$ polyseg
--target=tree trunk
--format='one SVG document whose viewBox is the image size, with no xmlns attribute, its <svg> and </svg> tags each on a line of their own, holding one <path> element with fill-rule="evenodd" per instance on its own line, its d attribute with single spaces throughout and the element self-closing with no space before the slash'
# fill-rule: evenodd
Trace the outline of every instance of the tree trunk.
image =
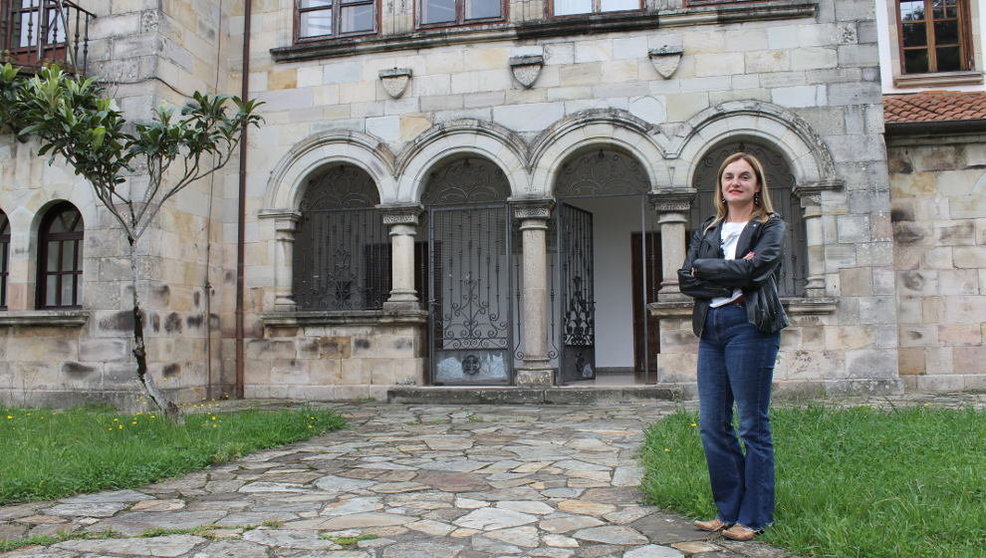
<svg viewBox="0 0 986 558">
<path fill-rule="evenodd" d="M 134 345 L 133 352 L 137 365 L 137 377 L 148 395 L 160 410 L 163 415 L 173 422 L 179 423 L 183 421 L 182 415 L 178 406 L 164 395 L 157 387 L 148 369 L 144 334 L 143 317 L 139 302 L 138 289 L 138 281 L 139 277 L 136 251 L 135 240 L 128 236 L 128 240 L 130 247 L 130 263 L 132 275 L 132 295 L 134 334 Z"/>
</svg>

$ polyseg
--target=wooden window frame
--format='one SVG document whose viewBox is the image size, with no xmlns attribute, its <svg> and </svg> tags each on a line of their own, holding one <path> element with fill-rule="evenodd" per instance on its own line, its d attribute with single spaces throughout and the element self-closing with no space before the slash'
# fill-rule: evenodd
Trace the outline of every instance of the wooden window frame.
<svg viewBox="0 0 986 558">
<path fill-rule="evenodd" d="M 81 213 L 74 205 L 64 202 L 50 208 L 40 224 L 38 238 L 39 239 L 37 285 L 37 309 L 61 309 L 82 307 L 81 295 L 83 278 L 82 251 L 84 240 L 84 223 Z M 53 233 L 49 230 L 57 217 L 69 210 L 74 211 L 77 216 L 76 224 L 82 229 Z M 53 241 L 59 243 L 58 262 L 54 271 L 47 270 L 48 244 Z M 62 260 L 64 252 L 62 247 L 65 242 L 74 242 L 72 268 L 67 268 Z M 67 304 L 62 299 L 62 285 L 66 277 L 73 281 L 72 300 Z M 47 280 L 52 275 L 56 276 L 54 304 L 47 304 Z"/>
<path fill-rule="evenodd" d="M 8 289 L 10 241 L 11 235 L 10 230 L 9 219 L 3 211 L 0 211 L 0 310 L 6 310 L 8 306 Z"/>
<path fill-rule="evenodd" d="M 614 14 L 623 14 L 628 13 L 641 12 L 645 9 L 644 4 L 644 0 L 638 0 L 638 8 L 624 10 L 604 11 L 600 11 L 602 0 L 592 0 L 592 11 L 582 13 L 559 15 L 555 15 L 555 0 L 549 0 L 547 7 L 549 18 L 556 19 L 576 18 L 590 16 L 596 16 Z"/>
<path fill-rule="evenodd" d="M 349 0 L 345 7 L 362 6 L 367 5 L 372 6 L 373 12 L 372 18 L 373 26 L 371 30 L 349 32 L 343 33 L 339 31 L 341 20 L 340 13 L 344 6 L 341 0 L 333 0 L 331 5 L 305 8 L 301 8 L 301 0 L 294 0 L 294 44 L 361 36 L 373 35 L 378 32 L 380 15 L 379 0 Z M 332 15 L 332 33 L 323 35 L 301 36 L 301 23 L 302 15 L 308 13 L 323 12 L 328 10 Z"/>
<path fill-rule="evenodd" d="M 430 23 L 425 23 L 421 20 L 424 14 L 424 6 L 421 4 L 427 0 L 416 0 L 415 7 L 417 11 L 416 20 L 418 29 L 425 29 L 469 26 L 503 22 L 507 20 L 508 14 L 509 0 L 500 0 L 501 6 L 501 11 L 500 16 L 489 18 L 465 19 L 465 8 L 466 0 L 454 0 L 455 4 L 456 19 L 454 21 Z"/>
<path fill-rule="evenodd" d="M 921 0 L 925 7 L 925 20 L 926 44 L 922 47 L 905 48 L 903 26 L 900 7 L 901 0 L 893 0 L 896 23 L 896 28 L 900 76 L 919 76 L 931 74 L 949 74 L 957 72 L 966 72 L 974 69 L 974 49 L 972 48 L 971 17 L 968 0 L 957 0 L 958 26 L 958 45 L 960 52 L 960 68 L 956 70 L 950 70 L 942 72 L 937 69 L 937 46 L 935 42 L 934 25 L 935 20 L 933 11 L 932 0 Z M 906 72 L 905 50 L 924 50 L 928 55 L 928 72 Z"/>
</svg>

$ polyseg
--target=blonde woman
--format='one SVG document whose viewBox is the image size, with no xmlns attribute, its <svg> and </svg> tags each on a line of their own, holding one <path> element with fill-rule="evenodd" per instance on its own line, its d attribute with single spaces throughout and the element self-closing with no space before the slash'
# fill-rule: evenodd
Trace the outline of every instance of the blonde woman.
<svg viewBox="0 0 986 558">
<path fill-rule="evenodd" d="M 724 160 L 717 175 L 718 187 L 714 192 L 716 212 L 694 232 L 685 262 L 678 272 L 681 291 L 694 298 L 693 331 L 699 338 L 697 377 L 700 406 L 700 433 L 707 462 L 713 498 L 719 514 L 712 520 L 694 522 L 699 529 L 722 532 L 725 538 L 743 541 L 752 539 L 773 522 L 774 500 L 774 463 L 769 411 L 774 363 L 779 347 L 780 330 L 789 324 L 775 287 L 783 257 L 784 221 L 774 212 L 761 163 L 749 153 L 735 153 Z M 734 403 L 739 423 L 738 435 L 733 426 Z"/>
</svg>

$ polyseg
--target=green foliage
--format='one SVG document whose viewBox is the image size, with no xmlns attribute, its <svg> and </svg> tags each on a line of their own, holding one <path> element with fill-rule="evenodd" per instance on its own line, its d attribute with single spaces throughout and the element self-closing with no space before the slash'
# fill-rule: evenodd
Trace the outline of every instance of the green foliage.
<svg viewBox="0 0 986 558">
<path fill-rule="evenodd" d="M 867 408 L 837 409 L 815 406 L 802 409 L 776 409 L 773 415 L 777 478 L 776 524 L 763 535 L 762 540 L 810 556 L 870 557 L 980 557 L 986 528 L 981 515 L 986 503 L 986 412 L 969 409 L 955 411 L 921 407 L 889 412 Z M 679 412 L 656 424 L 647 432 L 642 457 L 645 465 L 644 490 L 654 504 L 700 518 L 714 517 L 704 456 L 702 452 L 694 413 Z"/>
<path fill-rule="evenodd" d="M 135 487 L 164 478 L 172 477 L 216 463 L 223 463 L 259 449 L 279 446 L 343 427 L 345 422 L 331 411 L 314 409 L 195 414 L 189 415 L 182 426 L 166 421 L 158 414 L 121 415 L 112 411 L 81 409 L 65 411 L 0 409 L 0 479 L 0 504 L 57 498 L 91 491 Z"/>
<path fill-rule="evenodd" d="M 24 78 L 9 64 L 0 67 L 0 114 L 6 127 L 21 137 L 36 136 L 41 140 L 40 155 L 62 156 L 78 174 L 90 182 L 99 198 L 123 226 L 131 242 L 139 238 L 164 202 L 183 188 L 221 168 L 228 162 L 246 126 L 259 126 L 263 119 L 256 112 L 261 103 L 232 96 L 193 93 L 192 100 L 176 112 L 174 108 L 165 106 L 156 109 L 150 122 L 129 124 L 110 98 L 103 97 L 104 89 L 93 80 L 67 73 L 56 66 L 45 67 L 34 77 Z M 150 181 L 142 191 L 132 193 L 120 187 L 135 171 L 138 164 Z M 177 162 L 178 170 L 172 175 L 167 174 Z"/>
<path fill-rule="evenodd" d="M 60 531 L 53 535 L 39 535 L 17 539 L 0 539 L 0 552 L 8 552 L 22 547 L 38 545 L 43 546 L 48 546 L 69 540 L 92 540 L 114 538 L 118 538 L 120 534 L 112 530 L 95 532 L 90 532 L 77 530 L 75 531 Z"/>
</svg>

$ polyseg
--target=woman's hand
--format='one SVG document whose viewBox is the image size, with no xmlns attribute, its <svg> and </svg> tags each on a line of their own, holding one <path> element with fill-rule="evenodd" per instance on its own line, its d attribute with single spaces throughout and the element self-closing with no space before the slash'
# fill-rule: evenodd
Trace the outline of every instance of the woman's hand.
<svg viewBox="0 0 986 558">
<path fill-rule="evenodd" d="M 745 260 L 752 260 L 755 256 L 755 252 L 751 251 L 745 255 L 742 259 Z"/>
</svg>

